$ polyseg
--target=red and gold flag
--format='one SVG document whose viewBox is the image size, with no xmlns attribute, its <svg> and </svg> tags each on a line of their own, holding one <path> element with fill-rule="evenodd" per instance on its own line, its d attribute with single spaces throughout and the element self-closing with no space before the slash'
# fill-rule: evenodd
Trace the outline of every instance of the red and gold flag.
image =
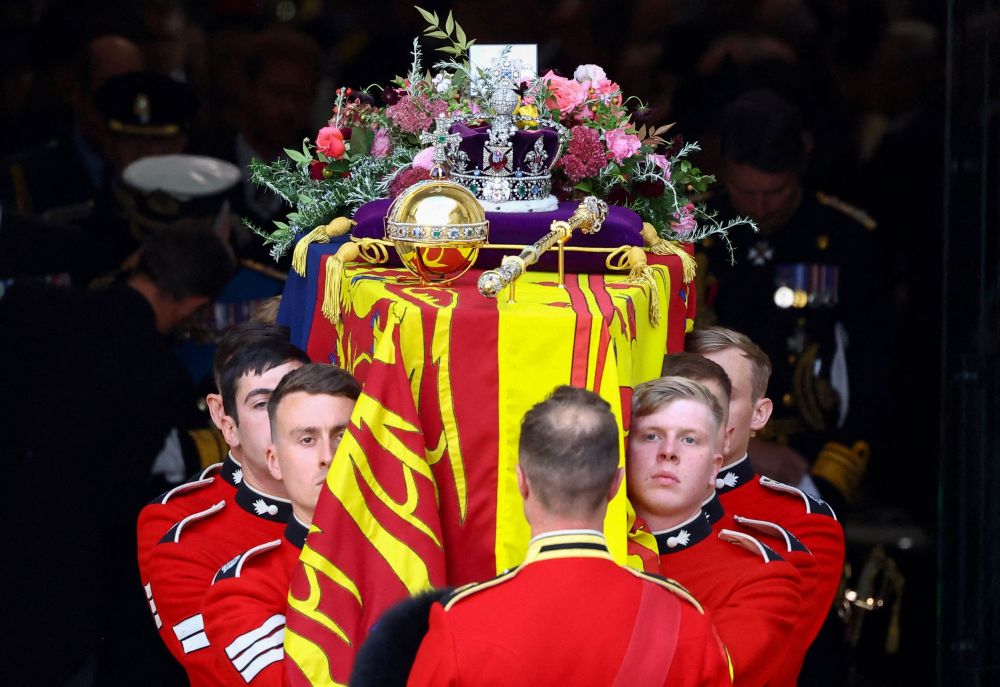
<svg viewBox="0 0 1000 687">
<path fill-rule="evenodd" d="M 517 442 L 523 413 L 562 383 L 592 389 L 607 400 L 626 428 L 632 386 L 659 375 L 671 328 L 684 328 L 689 303 L 678 266 L 669 264 L 652 265 L 663 313 L 657 326 L 650 324 L 648 286 L 632 284 L 620 275 L 567 275 L 566 288 L 558 288 L 551 273 L 529 273 L 517 283 L 517 303 L 483 298 L 475 288 L 476 271 L 447 288 L 417 285 L 400 270 L 349 266 L 342 275 L 342 324 L 335 326 L 320 318 L 312 323 L 309 355 L 350 369 L 365 385 L 348 431 L 334 459 L 300 563 L 292 577 L 286 633 L 286 672 L 292 685 L 346 685 L 354 655 L 380 613 L 405 596 L 431 586 L 458 585 L 490 577 L 521 562 L 530 536 L 516 485 Z M 605 528 L 613 555 L 625 562 L 627 522 L 624 494 L 612 501 Z"/>
</svg>

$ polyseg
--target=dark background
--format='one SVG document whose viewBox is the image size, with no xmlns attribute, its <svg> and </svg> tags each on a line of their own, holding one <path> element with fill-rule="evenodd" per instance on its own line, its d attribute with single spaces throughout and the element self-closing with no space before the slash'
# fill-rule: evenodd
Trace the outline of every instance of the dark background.
<svg viewBox="0 0 1000 687">
<path fill-rule="evenodd" d="M 698 162 L 709 173 L 717 167 L 717 128 L 723 107 L 741 92 L 762 85 L 786 95 L 801 107 L 812 145 L 805 182 L 865 209 L 879 222 L 887 288 L 900 290 L 878 330 L 866 334 L 890 342 L 888 411 L 891 448 L 872 459 L 861 500 L 846 525 L 852 557 L 860 567 L 875 545 L 882 544 L 905 576 L 898 652 L 887 653 L 890 605 L 866 615 L 855 649 L 844 658 L 852 685 L 930 684 L 1000 685 L 997 665 L 1000 550 L 995 544 L 1000 516 L 991 492 L 1000 482 L 998 343 L 1000 339 L 997 143 L 1000 8 L 988 0 L 644 0 L 487 3 L 462 0 L 422 4 L 444 17 L 450 7 L 468 35 L 483 43 L 538 43 L 540 71 L 554 68 L 568 76 L 579 63 L 599 63 L 624 90 L 654 106 L 659 122 L 676 122 L 675 132 L 704 146 Z M 139 43 L 151 66 L 189 81 L 200 94 L 199 119 L 189 138 L 191 153 L 212 150 L 212 141 L 252 112 L 238 64 L 255 32 L 282 23 L 311 36 L 326 59 L 312 119 L 317 128 L 328 114 L 334 88 L 382 85 L 407 69 L 411 42 L 426 26 L 409 2 L 361 2 L 245 0 L 123 2 L 35 0 L 9 0 L 0 7 L 0 59 L 3 65 L 0 155 L 21 154 L 71 130 L 72 113 L 63 88 L 80 45 L 93 36 L 116 32 Z M 435 41 L 423 41 L 425 70 L 436 60 Z M 53 184 L 75 183 L 54 173 Z"/>
</svg>

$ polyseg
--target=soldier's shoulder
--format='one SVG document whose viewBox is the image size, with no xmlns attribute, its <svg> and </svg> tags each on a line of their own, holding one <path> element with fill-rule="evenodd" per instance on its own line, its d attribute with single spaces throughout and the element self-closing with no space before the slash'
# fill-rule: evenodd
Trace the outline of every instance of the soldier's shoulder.
<svg viewBox="0 0 1000 687">
<path fill-rule="evenodd" d="M 225 508 L 226 504 L 225 500 L 221 500 L 206 508 L 190 514 L 186 516 L 174 524 L 163 536 L 160 540 L 159 544 L 180 543 L 183 535 L 188 532 L 193 525 L 210 519 L 216 516 Z"/>
<path fill-rule="evenodd" d="M 234 557 L 221 566 L 212 579 L 212 586 L 221 580 L 241 578 L 246 568 L 254 562 L 259 562 L 264 555 L 279 548 L 281 544 L 281 539 L 275 539 L 250 548 Z"/>
<path fill-rule="evenodd" d="M 833 195 L 820 191 L 815 191 L 812 195 L 819 207 L 827 209 L 835 216 L 843 218 L 848 225 L 853 225 L 866 231 L 874 231 L 878 225 L 875 219 L 864 210 Z"/>
<path fill-rule="evenodd" d="M 704 609 L 694 596 L 681 584 L 675 580 L 657 574 L 635 569 L 627 566 L 623 569 L 647 583 L 666 591 L 695 607 L 700 613 L 704 613 Z"/>
<path fill-rule="evenodd" d="M 829 517 L 837 521 L 836 513 L 830 505 L 798 488 L 764 476 L 759 476 L 758 483 L 765 493 L 787 500 L 801 508 L 804 514 L 815 514 Z"/>
<path fill-rule="evenodd" d="M 515 567 L 504 572 L 489 580 L 467 584 L 451 591 L 441 598 L 440 602 L 446 611 L 452 610 L 457 605 L 483 592 L 496 587 L 515 578 L 521 567 Z"/>
</svg>

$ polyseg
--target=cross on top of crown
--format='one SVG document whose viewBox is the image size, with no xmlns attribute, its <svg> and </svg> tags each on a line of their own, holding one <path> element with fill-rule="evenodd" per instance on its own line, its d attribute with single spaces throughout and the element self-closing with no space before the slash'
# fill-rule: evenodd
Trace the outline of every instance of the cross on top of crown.
<svg viewBox="0 0 1000 687">
<path fill-rule="evenodd" d="M 490 65 L 485 71 L 488 76 L 490 81 L 496 86 L 502 86 L 513 87 L 517 85 L 526 66 L 521 60 L 510 58 L 506 53 L 502 53 L 501 55 L 492 59 Z"/>
<path fill-rule="evenodd" d="M 420 139 L 421 143 L 433 145 L 434 149 L 433 161 L 436 166 L 443 166 L 448 162 L 447 148 L 452 145 L 457 145 L 461 140 L 460 134 L 456 133 L 449 133 L 448 130 L 451 124 L 451 119 L 442 113 L 435 120 L 435 127 L 433 132 L 425 132 L 420 135 Z"/>
</svg>

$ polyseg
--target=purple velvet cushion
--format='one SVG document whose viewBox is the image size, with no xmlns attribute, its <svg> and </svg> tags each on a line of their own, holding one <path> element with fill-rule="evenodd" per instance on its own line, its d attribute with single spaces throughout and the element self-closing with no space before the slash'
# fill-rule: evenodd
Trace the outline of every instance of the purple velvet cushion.
<svg viewBox="0 0 1000 687">
<path fill-rule="evenodd" d="M 553 221 L 568 219 L 580 204 L 572 202 L 560 202 L 556 210 L 549 212 L 525 213 L 485 213 L 489 223 L 489 243 L 494 244 L 530 245 L 548 232 Z M 576 231 L 567 246 L 603 248 L 617 248 L 624 245 L 643 246 L 643 240 L 641 236 L 642 220 L 638 214 L 627 208 L 612 205 L 600 232 L 589 235 Z M 366 203 L 358 209 L 354 218 L 357 223 L 352 232 L 354 237 L 385 239 L 384 222 L 390 203 L 387 198 Z M 566 251 L 566 270 L 573 273 L 603 273 L 608 271 L 605 264 L 606 253 L 583 253 Z M 488 269 L 498 266 L 503 256 L 520 253 L 519 250 L 502 250 L 482 249 L 475 265 L 476 269 Z M 556 271 L 557 257 L 555 251 L 549 251 L 542 256 L 534 269 L 538 271 Z M 390 264 L 397 266 L 401 264 L 394 252 L 390 251 Z"/>
</svg>

